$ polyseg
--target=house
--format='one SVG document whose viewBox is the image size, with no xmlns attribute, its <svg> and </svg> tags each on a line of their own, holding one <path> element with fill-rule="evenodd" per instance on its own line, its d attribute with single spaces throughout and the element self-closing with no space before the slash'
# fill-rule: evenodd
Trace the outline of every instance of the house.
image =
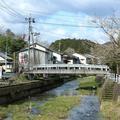
<svg viewBox="0 0 120 120">
<path fill-rule="evenodd" d="M 62 59 L 64 64 L 80 64 L 79 58 L 75 56 L 71 55 L 63 55 L 63 58 Z"/>
<path fill-rule="evenodd" d="M 86 57 L 84 55 L 76 53 L 74 53 L 73 56 L 79 59 L 79 64 L 86 64 Z"/>
<path fill-rule="evenodd" d="M 101 64 L 101 62 L 99 58 L 89 54 L 84 54 L 84 55 L 86 58 L 86 63 L 89 64 Z"/>
<path fill-rule="evenodd" d="M 24 49 L 19 52 L 19 66 L 25 68 L 29 67 L 28 66 L 28 64 L 31 66 L 35 65 L 44 64 L 56 64 L 56 63 L 61 61 L 61 56 L 57 53 L 56 53 L 53 51 L 37 43 L 35 43 L 29 46 L 31 47 L 29 49 L 28 47 Z M 30 52 L 30 56 L 29 54 Z"/>
<path fill-rule="evenodd" d="M 53 52 L 53 64 L 57 64 L 62 63 L 62 55 L 56 52 Z"/>
<path fill-rule="evenodd" d="M 2 69 L 6 72 L 12 72 L 13 63 L 13 59 L 5 54 L 6 53 L 0 52 L 0 67 L 2 67 Z"/>
<path fill-rule="evenodd" d="M 72 53 L 74 54 L 69 54 L 63 55 L 63 62 L 66 64 L 86 64 L 86 57 L 82 55 L 77 53 Z"/>
</svg>

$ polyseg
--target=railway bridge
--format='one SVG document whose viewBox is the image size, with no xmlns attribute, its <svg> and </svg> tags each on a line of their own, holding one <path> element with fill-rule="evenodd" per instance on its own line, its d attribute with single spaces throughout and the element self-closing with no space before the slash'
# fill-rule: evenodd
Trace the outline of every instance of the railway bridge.
<svg viewBox="0 0 120 120">
<path fill-rule="evenodd" d="M 109 74 L 109 67 L 106 65 L 96 65 L 90 64 L 92 65 L 85 64 L 87 65 L 79 64 L 43 64 L 39 65 L 36 65 L 31 67 L 30 70 L 25 71 L 25 73 L 32 74 L 96 74 L 105 75 Z"/>
</svg>

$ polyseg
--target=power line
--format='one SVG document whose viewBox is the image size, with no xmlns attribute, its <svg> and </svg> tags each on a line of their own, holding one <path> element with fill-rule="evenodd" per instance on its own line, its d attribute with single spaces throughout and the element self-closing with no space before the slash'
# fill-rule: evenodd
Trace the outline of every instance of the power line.
<svg viewBox="0 0 120 120">
<path fill-rule="evenodd" d="M 8 14 L 15 17 L 19 17 L 23 18 L 24 16 L 18 12 L 16 11 L 12 8 L 3 0 L 1 0 L 0 6 L 3 7 L 1 9 Z"/>
<path fill-rule="evenodd" d="M 24 10 L 30 12 L 31 14 L 40 15 L 46 16 L 46 15 L 50 14 L 50 13 L 39 11 L 28 10 Z M 58 14 L 55 16 L 60 16 L 73 18 L 73 17 L 77 18 L 81 18 L 81 16 L 76 15 L 78 16 L 70 15 L 64 15 Z"/>
<path fill-rule="evenodd" d="M 50 19 L 53 19 L 58 21 L 59 20 L 64 22 L 72 22 L 71 20 L 74 20 L 75 19 L 75 20 L 78 20 L 78 21 L 80 20 L 81 16 L 76 16 L 76 15 L 61 15 L 61 14 L 55 14 L 56 18 L 50 18 Z M 41 12 L 41 11 L 32 11 L 32 10 L 25 10 L 25 11 L 29 11 L 34 16 L 35 15 L 38 18 L 38 17 L 43 17 L 43 18 L 46 18 L 46 17 L 51 17 L 51 13 L 45 13 L 45 12 Z M 57 18 L 58 16 L 59 18 Z M 61 17 L 63 17 L 61 18 Z M 71 19 L 71 18 L 73 18 Z M 60 16 L 60 17 L 59 16 Z M 73 19 L 74 18 L 74 19 Z"/>
<path fill-rule="evenodd" d="M 24 18 L 26 16 L 24 16 L 20 13 L 15 10 L 11 7 L 3 0 L 1 0 L 6 7 L 7 5 L 7 8 L 17 15 Z"/>
<path fill-rule="evenodd" d="M 9 15 L 15 17 L 19 17 L 15 15 L 15 14 L 8 10 L 3 6 L 1 6 L 0 9 L 4 12 L 5 12 Z M 1 5 L 1 4 L 0 3 L 0 5 Z M 1 9 L 1 7 L 2 7 L 2 8 Z M 4 8 L 5 8 L 5 9 L 4 10 Z"/>
<path fill-rule="evenodd" d="M 57 23 L 43 22 L 35 22 L 38 24 L 44 24 L 56 26 L 62 26 L 67 27 L 78 28 L 82 27 L 91 28 L 102 28 L 98 26 L 84 25 L 79 25 L 71 24 L 61 23 Z M 9 21 L 10 23 L 17 24 L 23 24 L 27 22 L 22 21 Z"/>
<path fill-rule="evenodd" d="M 44 22 L 37 22 L 40 24 L 44 24 L 58 26 L 71 27 L 81 27 L 94 28 L 101 28 L 98 26 L 93 26 L 85 25 L 87 26 L 83 25 L 78 25 L 72 24 L 68 24 L 60 23 L 62 24 L 58 23 L 54 23 Z"/>
</svg>

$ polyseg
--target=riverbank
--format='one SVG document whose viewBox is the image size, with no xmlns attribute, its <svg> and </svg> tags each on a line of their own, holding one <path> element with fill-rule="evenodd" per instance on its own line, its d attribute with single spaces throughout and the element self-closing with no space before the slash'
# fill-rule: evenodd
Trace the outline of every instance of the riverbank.
<svg viewBox="0 0 120 120">
<path fill-rule="evenodd" d="M 17 78 L 13 78 L 16 80 L 11 84 L 10 84 L 3 86 L 0 87 L 0 104 L 9 104 L 18 100 L 24 99 L 30 96 L 33 96 L 38 93 L 42 93 L 49 90 L 57 87 L 65 83 L 66 82 L 67 82 L 74 79 L 76 77 L 70 75 L 66 77 L 67 76 L 62 76 L 62 79 L 61 76 L 57 75 L 58 76 L 54 75 L 53 76 L 49 76 L 49 77 L 44 79 L 40 79 L 40 76 L 39 79 L 35 80 L 28 80 L 25 76 L 21 76 Z"/>
<path fill-rule="evenodd" d="M 76 105 L 80 103 L 80 96 L 75 93 L 77 92 L 74 92 L 78 86 L 78 81 L 70 81 L 59 87 L 55 88 L 52 90 L 46 92 L 42 94 L 39 94 L 35 96 L 25 100 L 17 102 L 16 103 L 5 106 L 1 106 L 0 108 L 0 112 L 1 118 L 4 118 L 9 119 L 7 118 L 14 120 L 26 120 L 35 118 L 33 119 L 35 120 L 39 119 L 42 120 L 58 120 L 61 118 L 67 117 L 67 115 L 70 109 L 71 109 Z M 51 115 L 51 119 L 50 117 Z M 55 115 L 55 119 L 54 117 Z"/>
<path fill-rule="evenodd" d="M 82 116 L 81 120 L 83 120 L 85 116 L 87 117 L 89 117 L 90 114 L 92 119 L 93 118 L 97 115 L 99 107 L 99 101 L 97 97 L 95 96 L 90 96 L 93 93 L 88 93 L 87 90 L 84 97 L 84 95 L 80 93 L 79 87 L 80 81 L 83 78 L 79 78 L 81 79 L 79 80 L 71 81 L 68 82 L 59 87 L 53 89 L 42 94 L 38 94 L 38 95 L 22 101 L 16 102 L 16 103 L 5 106 L 1 106 L 0 108 L 0 112 L 1 118 L 3 118 L 11 120 L 27 120 L 31 119 L 38 120 L 38 119 L 43 120 L 61 120 L 68 119 L 70 114 L 74 111 L 75 108 L 79 106 L 79 110 L 80 109 L 84 110 L 82 112 L 83 116 Z M 92 109 L 93 111 L 95 110 L 96 112 L 92 112 L 95 114 L 91 114 Z M 88 113 L 87 116 L 86 116 L 86 112 Z M 84 105 L 86 105 L 85 109 L 84 106 Z M 89 77 L 86 78 L 87 80 Z M 89 99 L 88 98 L 87 96 L 89 96 Z M 98 106 L 97 108 L 95 107 Z M 85 81 L 85 77 L 84 79 Z M 89 104 L 86 104 L 87 103 Z M 93 109 L 94 108 L 96 109 Z"/>
<path fill-rule="evenodd" d="M 104 120 L 120 120 L 120 101 L 118 102 L 109 101 L 105 101 L 101 103 L 101 112 L 103 119 Z"/>
<path fill-rule="evenodd" d="M 44 102 L 46 103 L 40 106 L 37 106 L 35 102 L 31 101 L 22 103 L 20 103 L 9 105 L 6 107 L 0 107 L 0 116 L 3 118 L 12 118 L 14 120 L 26 120 L 32 118 L 30 119 L 39 120 L 37 119 L 44 120 L 57 120 L 67 118 L 67 115 L 70 109 L 72 109 L 76 104 L 80 103 L 80 97 L 78 96 L 58 96 L 60 97 L 56 97 L 46 102 Z M 36 109 L 36 113 L 35 111 Z"/>
<path fill-rule="evenodd" d="M 101 94 L 102 92 L 101 96 L 102 94 L 101 99 L 101 114 L 103 118 L 103 120 L 120 120 L 120 85 L 110 80 L 107 80 L 103 86 L 101 90 L 102 91 Z"/>
</svg>

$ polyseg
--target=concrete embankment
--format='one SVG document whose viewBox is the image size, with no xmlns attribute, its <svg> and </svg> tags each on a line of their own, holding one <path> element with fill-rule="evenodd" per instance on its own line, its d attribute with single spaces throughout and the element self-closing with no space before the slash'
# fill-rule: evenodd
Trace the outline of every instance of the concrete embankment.
<svg viewBox="0 0 120 120">
<path fill-rule="evenodd" d="M 19 84 L 15 85 L 8 86 L 4 87 L 0 87 L 0 104 L 5 104 L 13 102 L 17 100 L 19 100 L 25 98 L 29 96 L 32 96 L 38 93 L 41 93 L 45 91 L 49 90 L 58 86 L 62 84 L 63 84 L 64 80 L 62 79 L 59 79 L 55 80 L 49 80 L 35 81 L 24 83 Z"/>
</svg>

